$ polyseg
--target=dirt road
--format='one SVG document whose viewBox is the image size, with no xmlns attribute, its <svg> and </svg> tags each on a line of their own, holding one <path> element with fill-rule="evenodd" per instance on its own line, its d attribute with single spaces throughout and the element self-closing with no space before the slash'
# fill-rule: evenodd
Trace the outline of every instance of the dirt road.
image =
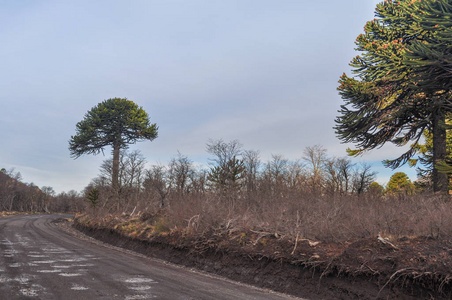
<svg viewBox="0 0 452 300">
<path fill-rule="evenodd" d="M 0 299 L 125 299 L 130 300 L 139 299 L 290 299 L 289 296 L 272 293 L 160 262 L 95 244 L 75 237 L 64 231 L 52 221 L 62 217 L 55 215 L 32 215 L 0 218 Z"/>
</svg>

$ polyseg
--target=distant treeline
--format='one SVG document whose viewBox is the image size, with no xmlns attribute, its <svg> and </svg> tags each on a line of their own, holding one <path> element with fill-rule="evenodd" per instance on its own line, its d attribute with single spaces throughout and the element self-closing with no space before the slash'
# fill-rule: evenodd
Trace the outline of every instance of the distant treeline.
<svg viewBox="0 0 452 300">
<path fill-rule="evenodd" d="M 80 211 L 85 205 L 82 199 L 76 191 L 64 192 L 56 195 L 53 188 L 44 186 L 45 187 L 40 188 L 32 183 L 23 183 L 22 181 L 21 174 L 13 169 L 10 170 L 0 169 L 0 211 L 36 212 L 69 212 Z"/>
<path fill-rule="evenodd" d="M 374 182 L 376 174 L 369 165 L 352 163 L 351 159 L 328 157 L 326 149 L 318 145 L 305 148 L 302 159 L 293 162 L 280 155 L 273 155 L 270 161 L 262 163 L 258 151 L 244 150 L 238 141 L 225 142 L 221 140 L 210 140 L 207 146 L 208 153 L 212 155 L 209 168 L 199 168 L 187 157 L 180 153 L 166 165 L 153 165 L 149 168 L 145 167 L 146 160 L 139 151 L 128 152 L 122 151 L 120 157 L 119 184 L 118 197 L 114 197 L 112 187 L 112 159 L 105 160 L 100 168 L 100 174 L 86 189 L 85 194 L 95 188 L 99 191 L 100 201 L 94 204 L 110 211 L 127 211 L 136 207 L 144 209 L 149 206 L 165 207 L 171 204 L 171 200 L 174 196 L 179 197 L 183 195 L 215 195 L 227 198 L 233 202 L 253 202 L 258 203 L 270 198 L 276 201 L 289 196 L 294 197 L 308 194 L 321 195 L 346 195 L 383 192 L 383 188 Z"/>
</svg>

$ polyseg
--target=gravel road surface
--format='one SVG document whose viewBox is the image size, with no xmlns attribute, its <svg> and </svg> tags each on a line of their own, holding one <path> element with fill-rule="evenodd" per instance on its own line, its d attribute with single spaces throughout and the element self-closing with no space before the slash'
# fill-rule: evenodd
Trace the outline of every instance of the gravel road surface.
<svg viewBox="0 0 452 300">
<path fill-rule="evenodd" d="M 294 299 L 291 297 L 270 292 L 168 264 L 97 244 L 84 239 L 77 238 L 63 230 L 52 221 L 63 217 L 59 215 L 31 215 L 27 216 L 13 216 L 0 218 L 0 299 L 78 299 L 124 299 L 128 300 L 139 299 L 235 299 Z"/>
</svg>

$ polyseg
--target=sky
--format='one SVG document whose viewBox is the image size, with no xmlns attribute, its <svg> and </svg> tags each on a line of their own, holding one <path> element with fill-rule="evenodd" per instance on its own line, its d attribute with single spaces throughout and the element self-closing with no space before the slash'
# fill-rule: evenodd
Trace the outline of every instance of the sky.
<svg viewBox="0 0 452 300">
<path fill-rule="evenodd" d="M 75 132 L 75 125 L 82 120 L 86 112 L 103 100 L 116 97 L 131 99 L 144 109 L 159 127 L 159 137 L 153 141 L 138 142 L 130 148 L 142 152 L 149 164 L 167 164 L 178 152 L 189 157 L 196 164 L 207 165 L 206 144 L 209 139 L 239 140 L 245 149 L 260 151 L 262 161 L 267 161 L 275 153 L 291 160 L 300 159 L 307 146 L 322 145 L 331 157 L 345 157 L 347 148 L 354 145 L 341 143 L 334 133 L 334 122 L 343 101 L 336 90 L 339 78 L 344 72 L 351 75 L 350 60 L 357 55 L 354 42 L 367 21 L 374 18 L 376 0 L 309 1 L 305 0 L 209 0 L 51 1 L 28 0 L 18 1 L 0 0 L 0 155 L 0 167 L 20 172 L 24 181 L 39 186 L 51 186 L 58 192 L 73 190 L 80 191 L 98 174 L 101 161 L 110 158 L 110 149 L 106 149 L 105 156 L 85 155 L 77 159 L 70 158 L 68 141 Z M 384 184 L 395 171 L 383 167 L 381 161 L 388 158 L 396 158 L 403 150 L 390 145 L 369 152 L 352 161 L 369 163 L 378 174 L 378 181 Z M 412 180 L 416 179 L 414 168 L 404 167 L 396 171 L 406 172 Z"/>
</svg>

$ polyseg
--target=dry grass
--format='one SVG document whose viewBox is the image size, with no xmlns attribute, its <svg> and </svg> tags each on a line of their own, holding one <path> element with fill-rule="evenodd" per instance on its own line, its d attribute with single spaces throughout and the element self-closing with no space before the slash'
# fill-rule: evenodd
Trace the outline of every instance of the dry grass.
<svg viewBox="0 0 452 300">
<path fill-rule="evenodd" d="M 201 193 L 203 194 L 172 195 L 167 199 L 169 205 L 162 210 L 151 200 L 147 206 L 142 203 L 137 205 L 134 209 L 133 217 L 140 217 L 153 226 L 152 232 L 167 232 L 174 229 L 186 229 L 197 234 L 221 230 L 265 232 L 282 236 L 329 242 L 351 241 L 371 236 L 400 237 L 405 236 L 409 237 L 422 236 L 448 239 L 452 238 L 452 203 L 432 195 L 390 196 L 385 197 L 368 195 L 361 196 L 351 195 L 322 196 L 309 194 L 287 195 L 278 198 L 254 194 L 254 198 L 237 195 L 230 197 L 215 193 Z M 125 212 L 123 216 L 130 217 L 131 212 Z M 100 212 L 99 217 L 106 216 Z"/>
</svg>

